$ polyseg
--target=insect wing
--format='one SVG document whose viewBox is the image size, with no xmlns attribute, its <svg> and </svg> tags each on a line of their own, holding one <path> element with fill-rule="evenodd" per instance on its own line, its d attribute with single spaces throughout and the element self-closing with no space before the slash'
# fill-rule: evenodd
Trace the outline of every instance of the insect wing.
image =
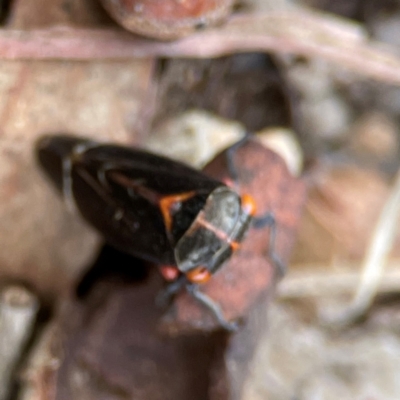
<svg viewBox="0 0 400 400">
<path fill-rule="evenodd" d="M 197 171 L 180 163 L 142 151 L 113 145 L 102 145 L 88 140 L 64 136 L 56 136 L 44 139 L 39 143 L 38 150 L 39 161 L 60 191 L 68 193 L 84 218 L 100 232 L 110 244 L 121 250 L 153 262 L 175 264 L 174 244 L 192 222 L 196 214 L 202 207 L 208 195 L 213 189 L 221 184 Z M 160 201 L 167 196 L 193 192 L 193 196 L 185 202 L 172 203 L 170 233 L 166 228 L 166 215 L 160 207 Z M 65 172 L 65 165 L 69 165 L 69 171 Z M 69 190 L 65 190 L 65 184 L 70 185 Z"/>
<path fill-rule="evenodd" d="M 107 179 L 110 179 L 112 173 L 121 173 L 128 177 L 134 185 L 141 182 L 144 186 L 160 195 L 166 195 L 182 193 L 193 190 L 201 192 L 201 191 L 209 193 L 221 183 L 196 170 L 181 163 L 150 153 L 131 148 L 112 145 L 99 145 L 92 148 L 88 148 L 81 157 L 81 163 L 85 164 L 88 168 L 99 174 L 107 175 Z"/>
</svg>

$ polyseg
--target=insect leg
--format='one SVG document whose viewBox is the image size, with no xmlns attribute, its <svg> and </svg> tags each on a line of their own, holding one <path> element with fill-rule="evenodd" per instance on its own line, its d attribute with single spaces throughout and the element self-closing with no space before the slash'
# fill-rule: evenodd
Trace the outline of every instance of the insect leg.
<svg viewBox="0 0 400 400">
<path fill-rule="evenodd" d="M 253 224 L 254 228 L 259 229 L 269 227 L 270 234 L 269 239 L 268 251 L 268 255 L 274 263 L 278 272 L 282 277 L 286 271 L 286 266 L 275 251 L 277 230 L 277 226 L 275 217 L 272 212 L 267 212 L 265 215 L 253 218 Z"/>
<path fill-rule="evenodd" d="M 173 297 L 187 284 L 187 280 L 185 276 L 183 274 L 174 281 L 169 284 L 162 290 L 161 290 L 157 296 L 155 301 L 157 306 L 161 307 L 165 307 L 169 305 L 171 302 Z"/>
<path fill-rule="evenodd" d="M 198 302 L 209 310 L 217 320 L 221 327 L 230 332 L 234 332 L 238 329 L 239 325 L 237 322 L 230 322 L 226 320 L 223 314 L 221 307 L 208 296 L 199 290 L 198 285 L 192 284 L 187 284 L 186 288 L 189 294 L 195 298 Z"/>
</svg>

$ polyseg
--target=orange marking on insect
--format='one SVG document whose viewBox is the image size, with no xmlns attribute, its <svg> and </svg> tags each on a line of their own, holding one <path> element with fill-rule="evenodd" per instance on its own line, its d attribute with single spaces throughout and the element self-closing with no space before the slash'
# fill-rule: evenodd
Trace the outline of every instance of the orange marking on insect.
<svg viewBox="0 0 400 400">
<path fill-rule="evenodd" d="M 240 246 L 240 243 L 235 241 L 231 241 L 230 244 L 231 249 L 233 252 L 237 250 Z"/>
<path fill-rule="evenodd" d="M 164 222 L 168 232 L 170 232 L 172 228 L 172 209 L 176 204 L 188 199 L 195 195 L 195 191 L 191 191 L 185 193 L 172 195 L 163 197 L 159 200 L 159 206 L 161 210 L 163 216 Z"/>
<path fill-rule="evenodd" d="M 173 281 L 177 279 L 180 273 L 177 267 L 172 265 L 162 265 L 164 266 L 160 266 L 160 271 L 165 280 L 169 281 Z"/>
<path fill-rule="evenodd" d="M 256 212 L 256 203 L 253 197 L 247 194 L 243 194 L 241 198 L 241 202 L 242 208 L 244 211 L 245 212 L 251 216 L 254 216 Z"/>
<path fill-rule="evenodd" d="M 205 283 L 210 279 L 212 274 L 211 273 L 208 269 L 202 266 L 198 267 L 197 267 L 186 273 L 186 276 L 189 281 L 193 283 L 201 284 Z"/>
</svg>

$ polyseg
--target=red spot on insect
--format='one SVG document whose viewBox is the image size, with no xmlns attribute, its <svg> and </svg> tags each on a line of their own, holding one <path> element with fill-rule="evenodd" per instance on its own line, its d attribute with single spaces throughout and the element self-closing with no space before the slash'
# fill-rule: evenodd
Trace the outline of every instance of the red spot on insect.
<svg viewBox="0 0 400 400">
<path fill-rule="evenodd" d="M 177 267 L 170 265 L 165 265 L 160 267 L 160 271 L 165 280 L 169 281 L 173 281 L 177 279 L 179 275 L 179 271 L 177 268 Z"/>
<path fill-rule="evenodd" d="M 236 185 L 235 184 L 234 180 L 231 179 L 227 177 L 223 179 L 223 183 L 227 186 L 231 188 L 235 188 Z"/>
</svg>

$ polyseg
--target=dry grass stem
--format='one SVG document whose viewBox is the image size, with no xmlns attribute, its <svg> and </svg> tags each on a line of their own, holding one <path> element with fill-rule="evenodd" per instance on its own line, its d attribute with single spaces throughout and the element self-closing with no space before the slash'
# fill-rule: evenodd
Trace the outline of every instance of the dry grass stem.
<svg viewBox="0 0 400 400">
<path fill-rule="evenodd" d="M 327 322 L 340 325 L 346 325 L 351 323 L 367 312 L 380 288 L 382 278 L 383 278 L 389 255 L 398 231 L 398 223 L 400 212 L 400 172 L 398 172 L 392 191 L 382 211 L 369 245 L 363 264 L 360 281 L 352 301 L 346 308 L 336 315 L 327 315 L 321 317 Z"/>
</svg>

